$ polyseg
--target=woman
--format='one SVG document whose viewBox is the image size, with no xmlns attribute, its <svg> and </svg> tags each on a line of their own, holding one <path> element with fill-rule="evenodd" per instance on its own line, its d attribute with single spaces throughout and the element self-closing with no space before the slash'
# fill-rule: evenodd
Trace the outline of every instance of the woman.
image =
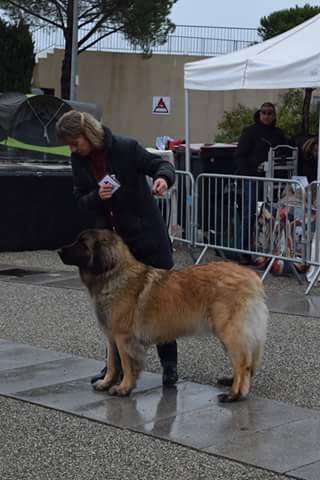
<svg viewBox="0 0 320 480">
<path fill-rule="evenodd" d="M 57 123 L 57 136 L 62 142 L 70 147 L 75 199 L 79 207 L 93 214 L 95 227 L 115 230 L 122 238 L 139 261 L 156 268 L 171 269 L 173 265 L 170 239 L 160 211 L 152 194 L 163 196 L 174 182 L 175 175 L 173 166 L 158 156 L 150 153 L 132 139 L 112 134 L 110 130 L 99 123 L 92 115 L 72 110 L 63 115 Z M 163 385 L 173 386 L 178 379 L 177 370 L 177 342 L 172 342 L 157 346 L 158 353 L 163 369 Z M 121 186 L 112 194 L 113 185 L 101 181 L 108 172 Z M 99 374 L 92 378 L 92 384 L 105 376 L 106 367 Z M 146 179 L 146 174 L 153 179 L 152 193 Z"/>
</svg>

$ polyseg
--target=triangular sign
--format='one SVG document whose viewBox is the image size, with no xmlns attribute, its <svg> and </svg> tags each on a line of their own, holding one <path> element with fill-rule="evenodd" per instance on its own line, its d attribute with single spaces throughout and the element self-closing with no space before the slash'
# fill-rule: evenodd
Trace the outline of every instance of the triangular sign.
<svg viewBox="0 0 320 480">
<path fill-rule="evenodd" d="M 161 96 L 158 102 L 153 111 L 153 113 L 169 113 L 168 109 L 162 97 Z"/>
</svg>

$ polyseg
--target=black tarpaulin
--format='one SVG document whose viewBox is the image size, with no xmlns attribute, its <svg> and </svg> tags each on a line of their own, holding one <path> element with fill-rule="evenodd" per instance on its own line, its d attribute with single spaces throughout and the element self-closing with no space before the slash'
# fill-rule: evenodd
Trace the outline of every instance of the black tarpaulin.
<svg viewBox="0 0 320 480">
<path fill-rule="evenodd" d="M 56 133 L 55 129 L 57 120 L 65 113 L 73 108 L 70 105 L 60 98 L 49 95 L 37 95 L 35 96 L 27 97 L 25 101 L 19 105 L 12 119 L 10 131 L 10 136 L 16 140 L 28 144 L 40 146 L 56 146 L 60 145 L 56 137 Z"/>
</svg>

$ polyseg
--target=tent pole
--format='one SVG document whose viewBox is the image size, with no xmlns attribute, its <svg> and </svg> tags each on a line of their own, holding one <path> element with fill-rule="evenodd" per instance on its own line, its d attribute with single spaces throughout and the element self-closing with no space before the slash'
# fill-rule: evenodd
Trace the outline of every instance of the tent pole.
<svg viewBox="0 0 320 480">
<path fill-rule="evenodd" d="M 318 148 L 318 153 L 317 170 L 317 181 L 320 182 L 320 148 Z M 320 105 L 318 105 L 318 143 L 320 139 Z"/>
<path fill-rule="evenodd" d="M 190 107 L 189 90 L 185 88 L 185 170 L 190 173 L 190 116 L 189 118 L 190 111 Z"/>
<path fill-rule="evenodd" d="M 315 260 L 318 266 L 319 263 L 320 251 L 320 188 L 319 183 L 318 183 L 316 191 L 317 191 L 316 206 L 316 219 L 315 240 Z M 317 175 L 317 182 L 319 182 L 320 182 L 320 150 L 318 147 Z M 320 110 L 319 108 L 318 130 L 318 140 L 320 137 Z"/>
<path fill-rule="evenodd" d="M 72 41 L 72 47 L 71 64 L 70 87 L 70 100 L 76 101 L 77 94 L 76 96 L 77 79 L 77 69 L 78 35 L 78 0 L 73 0 L 73 18 Z"/>
</svg>

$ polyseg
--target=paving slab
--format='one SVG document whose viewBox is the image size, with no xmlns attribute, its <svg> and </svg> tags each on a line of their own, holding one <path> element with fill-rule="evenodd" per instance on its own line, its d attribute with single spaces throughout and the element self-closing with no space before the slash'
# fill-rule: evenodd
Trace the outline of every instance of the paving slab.
<svg viewBox="0 0 320 480">
<path fill-rule="evenodd" d="M 0 267 L 0 276 L 5 277 L 16 277 L 24 277 L 28 275 L 33 275 L 39 273 L 45 273 L 40 271 L 35 270 L 22 268 L 16 267 L 3 267 L 3 265 L 1 269 Z"/>
<path fill-rule="evenodd" d="M 148 428 L 144 429 L 143 425 L 148 424 L 152 421 L 152 425 L 162 419 L 170 419 L 176 416 L 178 412 L 193 412 L 211 403 L 216 401 L 217 394 L 222 392 L 213 387 L 185 382 L 178 383 L 175 387 L 169 388 L 163 388 L 161 384 L 161 377 L 159 376 L 160 384 L 158 388 L 135 391 L 130 397 L 120 399 L 114 398 L 108 401 L 101 401 L 94 404 L 84 407 L 77 408 L 76 412 L 84 416 L 101 422 L 119 426 L 131 428 L 141 425 L 141 430 L 145 433 L 152 433 Z"/>
<path fill-rule="evenodd" d="M 299 296 L 295 296 L 290 293 L 287 294 L 282 292 L 273 292 L 269 299 L 267 296 L 267 303 L 269 308 L 271 312 L 275 313 L 279 313 L 318 318 L 320 317 L 320 296 L 309 296 L 303 294 Z"/>
<path fill-rule="evenodd" d="M 214 445 L 205 449 L 208 453 L 212 453 L 226 457 L 230 459 L 243 462 L 279 473 L 285 473 L 306 465 L 320 460 L 320 418 L 318 413 L 315 411 L 311 417 L 299 420 L 268 429 L 244 435 L 240 438 L 235 438 L 232 442 L 218 445 L 216 441 Z M 287 407 L 291 409 L 295 407 Z"/>
<path fill-rule="evenodd" d="M 245 401 L 226 405 L 215 402 L 208 408 L 200 408 L 194 411 L 192 415 L 186 414 L 178 414 L 164 420 L 157 420 L 153 425 L 146 424 L 136 429 L 145 433 L 152 431 L 155 436 L 187 445 L 195 448 L 204 449 L 215 453 L 214 449 L 216 445 L 221 449 L 232 442 L 237 441 L 241 442 L 243 438 L 247 438 L 249 434 L 255 434 L 256 432 L 291 423 L 298 419 L 306 419 L 314 416 L 314 412 L 304 408 L 289 406 L 284 403 L 266 399 L 249 398 Z"/>
<path fill-rule="evenodd" d="M 68 356 L 65 358 L 36 364 L 32 364 L 24 367 L 8 369 L 0 371 L 0 394 L 14 394 L 15 392 L 27 390 L 69 381 L 94 375 L 102 367 L 103 363 L 95 360 L 87 359 L 83 359 L 79 357 L 74 357 Z"/>
<path fill-rule="evenodd" d="M 63 383 L 59 383 L 38 388 L 34 388 L 24 391 L 15 392 L 15 398 L 19 398 L 36 404 L 74 413 L 81 414 L 90 411 L 91 407 L 94 412 L 99 408 L 104 409 L 107 402 L 114 403 L 119 406 L 119 402 L 124 405 L 138 393 L 142 393 L 146 390 L 158 388 L 162 385 L 162 380 L 160 375 L 147 372 L 143 372 L 139 379 L 135 388 L 130 397 L 125 397 L 120 401 L 118 397 L 113 397 L 104 392 L 94 390 L 90 382 L 90 377 L 87 377 Z M 105 416 L 100 419 L 103 423 L 114 423 Z M 99 419 L 97 416 L 83 415 L 89 418 Z M 113 419 L 117 425 L 117 412 Z"/>
<path fill-rule="evenodd" d="M 0 279 L 1 281 L 17 283 L 25 283 L 32 284 L 36 285 L 40 283 L 49 282 L 62 279 L 71 278 L 79 278 L 79 274 L 75 271 L 55 270 L 46 270 L 42 268 L 38 267 L 16 266 L 0 264 Z"/>
<path fill-rule="evenodd" d="M 320 476 L 320 462 L 316 462 L 298 469 L 287 472 L 288 474 L 289 475 L 294 477 L 295 478 L 303 480 L 319 480 Z"/>
<path fill-rule="evenodd" d="M 0 344 L 0 371 L 9 369 L 24 368 L 34 365 L 63 359 L 71 356 L 65 353 L 52 351 L 45 349 L 30 346 L 30 345 L 19 344 L 7 341 L 2 341 Z"/>
<path fill-rule="evenodd" d="M 67 282 L 67 285 L 70 278 L 70 281 L 75 280 L 75 275 L 71 273 L 65 272 L 61 273 L 53 272 L 33 272 L 35 273 L 30 273 L 26 276 L 22 275 L 4 275 L 6 276 L 0 275 L 0 280 L 5 282 L 22 284 L 35 285 L 50 285 L 60 281 L 62 282 L 61 288 L 64 288 L 63 282 Z"/>
<path fill-rule="evenodd" d="M 0 339 L 0 393 L 17 399 L 69 413 L 102 423 L 123 428 L 173 442 L 205 452 L 304 480 L 319 479 L 320 455 L 320 411 L 293 406 L 280 402 L 251 396 L 245 401 L 232 404 L 219 404 L 216 395 L 222 391 L 212 386 L 180 381 L 174 388 L 163 388 L 160 375 L 143 372 L 136 388 L 129 397 L 120 398 L 111 396 L 104 392 L 96 392 L 90 384 L 90 377 L 102 367 L 103 362 L 63 354 Z M 23 365 L 23 360 L 28 363 Z"/>
<path fill-rule="evenodd" d="M 86 290 L 86 288 L 78 275 L 69 276 L 65 275 L 63 278 L 54 280 L 49 282 L 43 282 L 44 285 L 59 288 L 71 289 L 80 290 Z"/>
</svg>

